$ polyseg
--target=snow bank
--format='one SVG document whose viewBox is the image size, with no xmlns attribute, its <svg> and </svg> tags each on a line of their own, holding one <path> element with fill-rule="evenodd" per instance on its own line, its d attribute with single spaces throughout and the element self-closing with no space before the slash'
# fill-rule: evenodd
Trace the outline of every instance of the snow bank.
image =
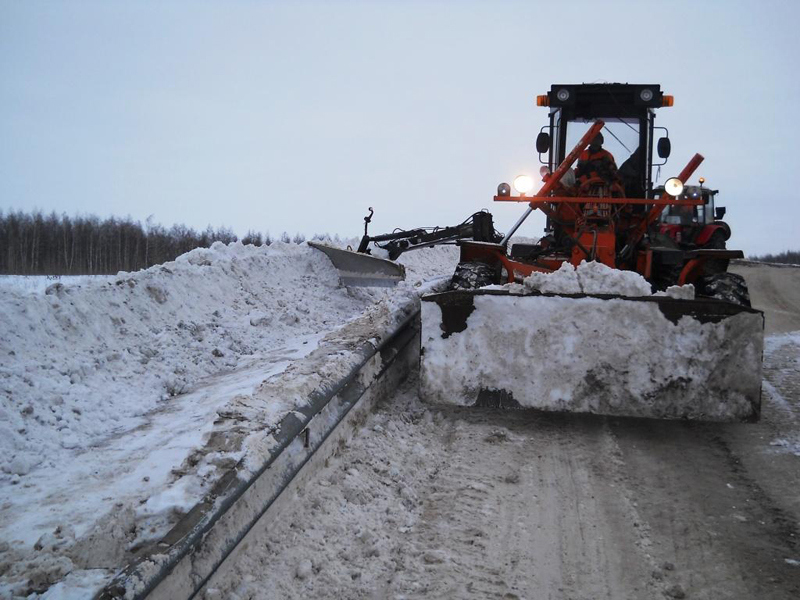
<svg viewBox="0 0 800 600">
<path fill-rule="evenodd" d="M 456 292 L 438 302 L 433 297 L 422 302 L 422 327 L 421 392 L 428 401 L 471 406 L 488 392 L 501 392 L 520 405 L 550 410 L 667 418 L 686 417 L 737 420 L 759 414 L 763 320 L 760 313 L 747 312 L 702 322 L 686 314 L 673 322 L 655 301 L 593 298 L 562 298 L 550 296 L 489 293 L 459 300 Z"/>
<path fill-rule="evenodd" d="M 161 534 L 204 495 L 234 456 L 205 456 L 199 462 L 197 452 L 207 442 L 221 406 L 236 396 L 253 392 L 262 382 L 313 350 L 325 333 L 340 327 L 380 299 L 380 295 L 350 294 L 339 285 L 338 275 L 325 256 L 306 246 L 278 242 L 268 247 L 217 244 L 185 254 L 173 262 L 135 273 L 119 273 L 116 277 L 57 281 L 44 288 L 5 282 L 0 287 L 0 312 L 4 325 L 0 338 L 0 524 L 8 549 L 0 551 L 0 564 L 16 565 L 0 580 L 0 589 L 29 590 L 30 573 L 39 573 L 35 589 L 45 589 L 68 573 L 122 561 L 132 549 Z M 62 532 L 59 547 L 35 549 L 53 530 Z M 275 401 L 274 419 L 293 409 L 291 405 Z"/>
<path fill-rule="evenodd" d="M 173 262 L 133 274 L 121 273 L 112 281 L 87 282 L 76 285 L 52 284 L 43 295 L 0 289 L 0 311 L 4 325 L 0 338 L 0 470 L 9 478 L 23 476 L 39 465 L 51 465 L 64 450 L 81 451 L 141 424 L 142 415 L 186 391 L 209 374 L 234 369 L 246 358 L 302 335 L 330 329 L 365 307 L 338 287 L 337 276 L 323 257 L 306 247 L 278 242 L 266 248 L 216 243 L 212 248 L 194 250 Z"/>
<path fill-rule="evenodd" d="M 276 242 L 268 247 L 217 244 L 207 249 L 197 249 L 170 263 L 132 274 L 59 279 L 5 277 L 0 280 L 0 357 L 0 528 L 5 546 L 0 546 L 0 592 L 29 593 L 33 574 L 37 590 L 68 577 L 57 590 L 80 581 L 96 582 L 98 564 L 112 567 L 125 561 L 135 549 L 160 536 L 207 493 L 225 470 L 256 447 L 254 428 L 269 429 L 305 399 L 316 382 L 349 365 L 348 348 L 336 342 L 336 331 L 365 314 L 368 325 L 360 333 L 364 340 L 377 335 L 403 313 L 429 277 L 451 275 L 456 259 L 451 251 L 427 250 L 406 262 L 409 281 L 389 290 L 345 290 L 328 258 L 307 246 Z M 246 441 L 235 448 L 214 448 L 221 427 L 249 407 Z M 40 544 L 58 531 L 58 544 Z M 311 363 L 316 372 L 301 376 Z"/>
</svg>

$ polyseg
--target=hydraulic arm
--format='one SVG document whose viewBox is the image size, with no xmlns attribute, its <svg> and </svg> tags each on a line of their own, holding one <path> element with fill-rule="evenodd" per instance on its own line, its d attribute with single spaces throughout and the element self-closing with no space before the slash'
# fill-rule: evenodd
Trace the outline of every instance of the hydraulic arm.
<svg viewBox="0 0 800 600">
<path fill-rule="evenodd" d="M 365 232 L 359 245 L 358 252 L 364 254 L 369 254 L 369 244 L 374 243 L 379 247 L 388 251 L 390 260 L 394 260 L 403 253 L 412 250 L 450 243 L 460 239 L 471 239 L 477 241 L 495 242 L 500 237 L 494 228 L 492 215 L 487 211 L 476 212 L 463 222 L 457 226 L 417 228 L 410 230 L 396 230 L 391 233 L 374 236 L 369 236 L 367 231 L 373 212 L 370 207 L 370 214 L 364 218 L 365 222 Z"/>
</svg>

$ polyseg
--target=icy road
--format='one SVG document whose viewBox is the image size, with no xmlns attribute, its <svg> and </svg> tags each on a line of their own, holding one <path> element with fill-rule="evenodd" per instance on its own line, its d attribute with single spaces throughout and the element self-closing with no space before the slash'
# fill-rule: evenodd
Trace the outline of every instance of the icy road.
<svg viewBox="0 0 800 600">
<path fill-rule="evenodd" d="M 650 598 L 735 599 L 787 599 L 800 597 L 800 495 L 800 332 L 798 270 L 741 266 L 751 281 L 754 305 L 766 311 L 768 332 L 762 421 L 757 424 L 706 424 L 424 406 L 416 397 L 416 381 L 410 381 L 393 397 L 386 398 L 347 445 L 307 485 L 289 490 L 281 505 L 263 519 L 205 588 L 204 598 L 412 598 L 645 599 Z"/>
</svg>

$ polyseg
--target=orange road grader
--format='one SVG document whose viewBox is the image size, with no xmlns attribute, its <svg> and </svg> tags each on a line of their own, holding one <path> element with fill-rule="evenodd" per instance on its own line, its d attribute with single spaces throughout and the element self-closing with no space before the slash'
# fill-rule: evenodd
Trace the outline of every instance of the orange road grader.
<svg viewBox="0 0 800 600">
<path fill-rule="evenodd" d="M 512 184 L 500 183 L 494 201 L 526 203 L 525 212 L 505 235 L 496 233 L 489 213 L 476 213 L 458 227 L 405 231 L 370 238 L 366 231 L 358 252 L 332 258 L 335 264 L 351 255 L 364 262 L 349 266 L 350 283 L 385 269 L 384 282 L 402 278 L 402 267 L 391 261 L 368 256 L 370 244 L 387 249 L 391 260 L 403 252 L 442 243 L 458 243 L 461 256 L 449 290 L 422 297 L 420 393 L 428 401 L 448 404 L 529 408 L 626 416 L 734 421 L 759 419 L 764 315 L 751 308 L 746 284 L 740 276 L 727 272 L 729 260 L 744 257 L 741 251 L 725 249 L 731 229 L 721 220 L 725 209 L 714 209 L 715 191 L 689 182 L 704 158 L 696 153 L 677 176 L 656 187 L 652 173 L 666 163 L 672 147 L 666 134 L 656 141 L 655 111 L 674 102 L 657 85 L 584 84 L 552 86 L 550 92 L 537 98 L 537 105 L 549 108 L 549 124 L 542 128 L 536 140 L 544 185 L 530 196 L 534 181 L 528 176 L 517 177 Z M 550 292 L 518 285 L 534 274 L 575 271 L 578 282 L 598 265 L 606 265 L 606 273 L 635 272 L 651 284 L 651 289 L 635 294 L 595 293 L 589 285 Z M 536 244 L 511 244 L 511 238 L 534 209 L 547 215 L 545 234 Z M 674 293 L 668 288 L 693 284 L 696 294 Z M 610 161 L 599 140 L 612 149 Z M 617 168 L 614 157 L 627 159 Z"/>
</svg>

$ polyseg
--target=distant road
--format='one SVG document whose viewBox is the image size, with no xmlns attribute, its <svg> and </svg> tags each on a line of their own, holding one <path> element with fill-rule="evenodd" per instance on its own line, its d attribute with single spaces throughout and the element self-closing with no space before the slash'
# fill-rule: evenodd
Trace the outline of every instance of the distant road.
<svg viewBox="0 0 800 600">
<path fill-rule="evenodd" d="M 764 311 L 766 319 L 765 333 L 768 335 L 800 330 L 800 267 L 786 267 L 746 261 L 742 261 L 731 265 L 730 271 L 741 275 L 746 279 L 749 289 L 753 307 Z"/>
</svg>

